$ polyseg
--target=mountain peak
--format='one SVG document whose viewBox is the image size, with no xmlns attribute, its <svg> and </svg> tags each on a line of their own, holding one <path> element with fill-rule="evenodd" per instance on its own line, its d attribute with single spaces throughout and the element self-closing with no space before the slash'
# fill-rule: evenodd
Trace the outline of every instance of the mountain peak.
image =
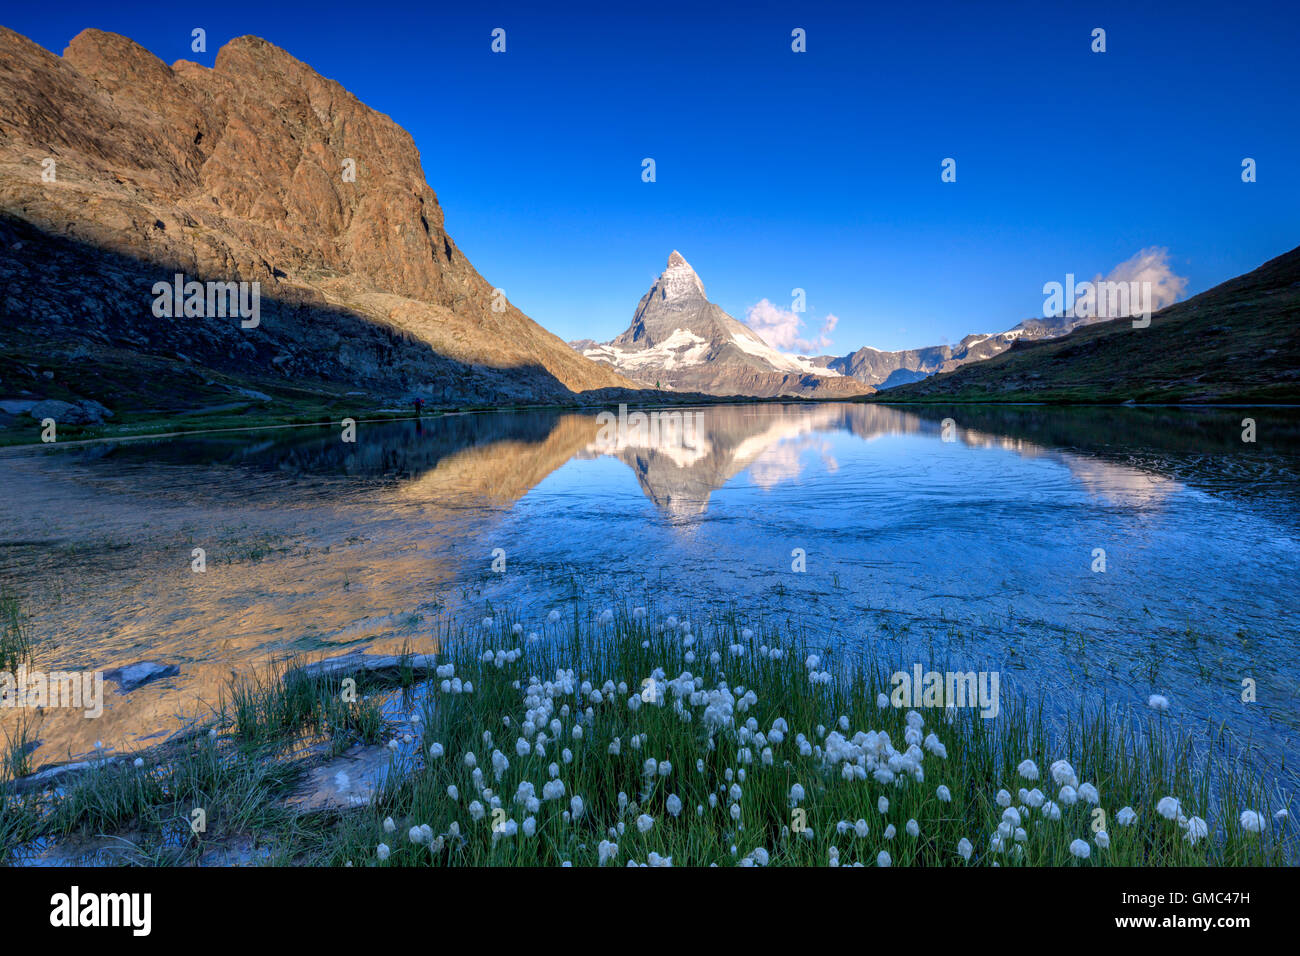
<svg viewBox="0 0 1300 956">
<path fill-rule="evenodd" d="M 669 256 L 666 268 L 652 288 L 652 293 L 658 292 L 657 297 L 666 302 L 683 299 L 708 299 L 704 287 L 696 272 L 677 250 L 673 250 Z"/>
</svg>

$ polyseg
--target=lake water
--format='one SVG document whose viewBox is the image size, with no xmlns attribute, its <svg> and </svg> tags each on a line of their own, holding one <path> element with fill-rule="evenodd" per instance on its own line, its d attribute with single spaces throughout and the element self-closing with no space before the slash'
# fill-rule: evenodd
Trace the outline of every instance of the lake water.
<svg viewBox="0 0 1300 956">
<path fill-rule="evenodd" d="M 999 670 L 1004 684 L 1030 691 L 1064 712 L 1084 698 L 1105 700 L 1145 717 L 1151 692 L 1170 698 L 1169 719 L 1195 728 L 1222 723 L 1259 747 L 1270 768 L 1289 778 L 1300 754 L 1300 680 L 1295 589 L 1300 578 L 1300 412 L 1283 409 L 1079 408 L 912 408 L 849 404 L 764 404 L 691 409 L 693 428 L 616 429 L 591 413 L 544 411 L 474 414 L 360 426 L 353 444 L 329 426 L 0 451 L 0 582 L 22 603 L 43 669 L 103 669 L 142 660 L 179 665 L 180 674 L 120 696 L 112 687 L 101 719 L 49 708 L 40 715 L 37 765 L 104 746 L 124 750 L 165 733 L 218 697 L 231 671 L 255 666 L 275 654 L 430 648 L 436 621 L 447 612 L 475 621 L 505 606 L 540 632 L 548 610 L 651 605 L 696 621 L 731 609 L 754 621 L 788 624 L 837 656 L 868 654 L 891 665 L 936 661 L 963 670 Z M 1257 702 L 1241 702 L 1244 678 L 1257 682 Z M 1244 443 L 1242 418 L 1254 418 L 1258 440 Z M 206 553 L 206 572 L 191 570 L 195 547 Z"/>
</svg>

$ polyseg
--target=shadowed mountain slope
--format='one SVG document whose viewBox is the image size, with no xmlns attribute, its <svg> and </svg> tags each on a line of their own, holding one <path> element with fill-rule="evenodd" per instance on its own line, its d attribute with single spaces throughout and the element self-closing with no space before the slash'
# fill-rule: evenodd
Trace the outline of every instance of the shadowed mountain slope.
<svg viewBox="0 0 1300 956">
<path fill-rule="evenodd" d="M 1257 269 L 1153 314 L 1148 328 L 1135 328 L 1128 318 L 1081 326 L 1064 337 L 1017 344 L 993 358 L 890 390 L 882 398 L 889 401 L 1180 402 L 1255 402 L 1300 403 L 1300 251 L 1299 247 L 1269 261 Z"/>
</svg>

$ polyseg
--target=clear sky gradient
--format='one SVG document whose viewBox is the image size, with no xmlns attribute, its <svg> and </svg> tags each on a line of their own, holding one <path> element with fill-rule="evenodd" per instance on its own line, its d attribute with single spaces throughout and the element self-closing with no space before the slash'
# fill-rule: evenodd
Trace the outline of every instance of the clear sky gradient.
<svg viewBox="0 0 1300 956">
<path fill-rule="evenodd" d="M 640 3 L 576 4 L 312 3 L 109 4 L 82 2 L 8 4 L 0 21 L 58 53 L 79 30 L 92 26 L 129 36 L 169 63 L 182 58 L 211 65 L 221 44 L 235 35 L 258 34 L 290 52 L 412 132 L 452 236 L 483 275 L 530 315 L 563 338 L 609 339 L 627 327 L 637 302 L 675 247 L 696 267 L 712 299 L 740 319 L 762 298 L 788 309 L 793 287 L 806 289 L 809 337 L 830 312 L 839 318 L 829 352 L 918 347 L 1004 329 L 1043 311 L 1043 283 L 1104 273 L 1145 247 L 1164 246 L 1192 295 L 1300 244 L 1300 8 L 1294 3 L 954 3 Z M 190 52 L 192 28 L 207 29 L 207 53 Z M 943 158 L 957 159 L 957 183 L 940 182 Z M 791 30 L 807 30 L 807 53 L 791 52 Z M 1245 156 L 1258 162 L 1258 182 L 1240 181 Z M 489 51 L 495 27 L 506 29 L 507 53 Z M 1090 50 L 1094 27 L 1107 30 L 1107 53 Z M 655 158 L 657 182 L 641 182 L 644 157 Z"/>
</svg>

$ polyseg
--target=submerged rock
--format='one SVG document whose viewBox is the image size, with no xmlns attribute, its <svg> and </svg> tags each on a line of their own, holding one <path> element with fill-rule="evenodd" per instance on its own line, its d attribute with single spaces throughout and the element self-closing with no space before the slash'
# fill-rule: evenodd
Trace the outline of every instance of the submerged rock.
<svg viewBox="0 0 1300 956">
<path fill-rule="evenodd" d="M 179 674 L 179 667 L 175 665 L 164 665 L 147 661 L 142 661 L 103 672 L 104 680 L 118 683 L 121 693 L 128 693 L 147 683 Z"/>
</svg>

